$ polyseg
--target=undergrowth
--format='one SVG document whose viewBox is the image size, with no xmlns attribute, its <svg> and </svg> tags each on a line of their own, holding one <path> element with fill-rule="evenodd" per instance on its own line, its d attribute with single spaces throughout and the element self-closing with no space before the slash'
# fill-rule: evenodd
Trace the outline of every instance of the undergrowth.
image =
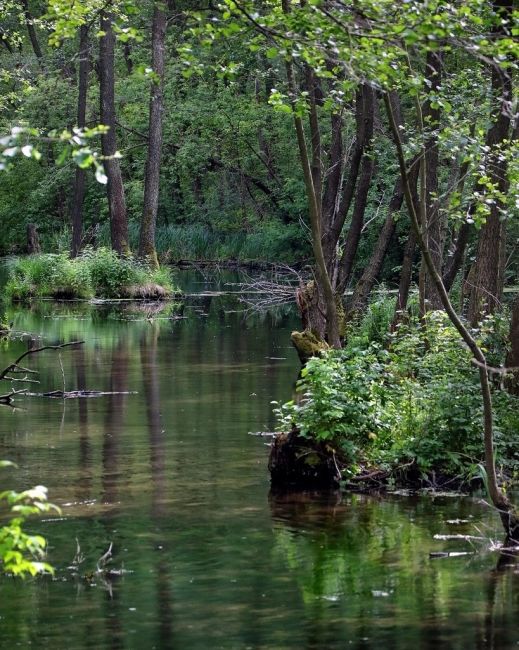
<svg viewBox="0 0 519 650">
<path fill-rule="evenodd" d="M 176 292 L 171 279 L 170 270 L 162 267 L 156 271 L 129 257 L 120 257 L 112 250 L 105 248 L 94 249 L 88 248 L 78 257 L 72 260 L 66 253 L 33 255 L 26 257 L 15 258 L 10 262 L 8 270 L 8 280 L 5 291 L 10 300 L 24 300 L 35 297 L 72 298 L 86 299 L 94 297 L 107 298 L 131 298 L 164 299 Z"/>
<path fill-rule="evenodd" d="M 279 430 L 286 431 L 295 426 L 302 436 L 329 443 L 345 460 L 350 477 L 366 467 L 382 468 L 388 472 L 411 465 L 415 474 L 425 477 L 437 474 L 467 480 L 482 474 L 483 448 L 482 404 L 477 369 L 471 362 L 471 355 L 443 312 L 431 312 L 424 323 L 415 317 L 400 325 L 393 334 L 389 334 L 387 316 L 392 312 L 381 304 L 373 305 L 365 318 L 350 331 L 345 349 L 325 353 L 323 357 L 311 359 L 302 371 L 297 387 L 297 398 L 276 408 Z M 517 440 L 519 425 L 519 401 L 494 384 L 495 442 L 498 465 L 509 478 L 515 478 L 519 470 L 519 451 Z M 485 322 L 477 335 L 490 360 L 497 365 L 505 355 L 506 319 L 494 317 Z"/>
</svg>

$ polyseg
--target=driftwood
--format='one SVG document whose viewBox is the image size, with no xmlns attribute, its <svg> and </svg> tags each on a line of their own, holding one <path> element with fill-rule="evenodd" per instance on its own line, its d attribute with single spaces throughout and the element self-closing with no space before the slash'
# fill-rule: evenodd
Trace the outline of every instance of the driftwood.
<svg viewBox="0 0 519 650">
<path fill-rule="evenodd" d="M 136 391 L 110 391 L 88 390 L 65 391 L 59 390 L 55 390 L 43 393 L 31 393 L 31 395 L 44 397 L 69 399 L 74 398 L 87 398 L 111 395 L 119 395 L 136 394 Z"/>
<path fill-rule="evenodd" d="M 28 350 L 19 356 L 14 362 L 10 364 L 0 372 L 0 381 L 18 382 L 25 383 L 39 383 L 38 379 L 30 378 L 29 375 L 38 375 L 37 371 L 21 366 L 20 362 L 27 356 L 38 353 L 45 350 L 60 350 L 67 347 L 83 344 L 85 341 L 75 341 L 58 345 L 48 345 Z M 8 393 L 0 395 L 0 404 L 11 404 L 12 398 L 19 394 L 27 392 L 28 388 L 24 388 L 17 390 L 13 389 Z M 22 376 L 12 376 L 14 375 L 24 375 Z"/>
</svg>

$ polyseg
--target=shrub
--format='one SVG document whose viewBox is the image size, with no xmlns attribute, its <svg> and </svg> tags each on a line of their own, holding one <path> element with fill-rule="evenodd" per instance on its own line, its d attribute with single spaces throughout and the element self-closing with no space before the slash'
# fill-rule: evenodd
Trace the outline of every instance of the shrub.
<svg viewBox="0 0 519 650">
<path fill-rule="evenodd" d="M 357 464 L 364 463 L 394 467 L 412 459 L 421 473 L 436 472 L 451 476 L 475 474 L 483 457 L 482 425 L 482 408 L 477 369 L 471 364 L 471 355 L 442 311 L 428 314 L 425 328 L 416 318 L 401 326 L 390 338 L 386 349 L 377 341 L 368 342 L 362 334 L 362 324 L 353 332 L 344 350 L 327 352 L 322 358 L 311 359 L 303 370 L 298 386 L 299 401 L 290 402 L 277 409 L 280 429 L 286 430 L 295 424 L 303 436 L 327 441 L 342 453 L 354 471 Z M 514 474 L 519 466 L 519 456 L 515 439 L 519 421 L 518 399 L 494 387 L 496 446 L 499 461 L 509 474 Z M 488 322 L 481 332 L 490 340 Z"/>
</svg>

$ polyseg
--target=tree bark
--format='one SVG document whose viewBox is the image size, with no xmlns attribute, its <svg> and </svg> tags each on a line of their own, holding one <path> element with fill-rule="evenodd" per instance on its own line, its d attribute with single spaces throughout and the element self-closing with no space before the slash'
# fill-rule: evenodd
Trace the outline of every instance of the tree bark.
<svg viewBox="0 0 519 650">
<path fill-rule="evenodd" d="M 88 78 L 90 65 L 89 56 L 89 27 L 83 24 L 80 28 L 79 59 L 78 96 L 78 102 L 77 123 L 79 128 L 83 129 L 86 124 L 86 112 L 88 85 Z M 72 231 L 71 256 L 76 258 L 81 248 L 83 227 L 82 218 L 82 214 L 85 191 L 86 177 L 86 169 L 76 168 L 71 211 Z"/>
<path fill-rule="evenodd" d="M 163 133 L 162 125 L 163 105 L 164 52 L 167 23 L 167 17 L 161 3 L 155 3 L 152 27 L 152 68 L 156 77 L 151 86 L 150 96 L 149 115 L 148 153 L 146 163 L 143 212 L 141 224 L 139 248 L 139 256 L 147 261 L 153 268 L 158 268 L 158 260 L 155 245 L 155 236 L 159 193 L 161 156 Z"/>
<path fill-rule="evenodd" d="M 108 179 L 107 186 L 107 192 L 111 229 L 111 236 L 112 248 L 119 254 L 129 254 L 128 227 L 124 189 L 119 160 L 115 157 L 117 150 L 116 132 L 115 89 L 114 57 L 115 53 L 115 37 L 112 25 L 112 14 L 102 10 L 100 17 L 100 27 L 103 34 L 100 38 L 99 51 L 100 101 L 100 114 L 102 124 L 108 127 L 108 131 L 101 136 L 101 143 L 105 172 Z"/>
</svg>

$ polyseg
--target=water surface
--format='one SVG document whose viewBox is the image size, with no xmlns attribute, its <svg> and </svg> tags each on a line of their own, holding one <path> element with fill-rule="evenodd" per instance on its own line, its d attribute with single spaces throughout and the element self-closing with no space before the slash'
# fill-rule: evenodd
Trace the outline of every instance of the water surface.
<svg viewBox="0 0 519 650">
<path fill-rule="evenodd" d="M 487 543 L 434 540 L 435 533 L 463 533 L 501 540 L 499 520 L 475 498 L 317 494 L 272 495 L 269 491 L 266 439 L 247 433 L 274 429 L 271 400 L 289 400 L 299 366 L 288 335 L 297 324 L 289 311 L 263 316 L 246 315 L 236 296 L 210 295 L 225 288 L 230 276 L 205 276 L 191 272 L 178 278 L 191 294 L 184 309 L 174 308 L 158 313 L 153 309 L 40 303 L 31 309 L 10 309 L 18 339 L 0 349 L 2 367 L 28 347 L 30 340 L 46 344 L 85 339 L 81 348 L 34 355 L 28 363 L 41 372 L 39 390 L 92 389 L 122 393 L 103 397 L 75 400 L 19 398 L 16 409 L 0 409 L 0 457 L 17 461 L 19 470 L 2 471 L 1 484 L 20 489 L 39 483 L 48 486 L 51 500 L 63 510 L 31 525 L 49 539 L 49 559 L 57 568 L 56 579 L 0 580 L 0 647 L 45 648 L 311 649 L 378 648 L 510 648 L 518 646 L 519 577 L 514 567 L 496 570 L 497 554 L 481 551 Z M 114 548 L 111 566 L 124 574 L 108 580 L 90 576 L 111 542 Z M 472 555 L 431 561 L 428 552 L 442 550 L 479 551 Z M 70 569 L 78 539 L 84 560 L 76 577 Z"/>
</svg>

